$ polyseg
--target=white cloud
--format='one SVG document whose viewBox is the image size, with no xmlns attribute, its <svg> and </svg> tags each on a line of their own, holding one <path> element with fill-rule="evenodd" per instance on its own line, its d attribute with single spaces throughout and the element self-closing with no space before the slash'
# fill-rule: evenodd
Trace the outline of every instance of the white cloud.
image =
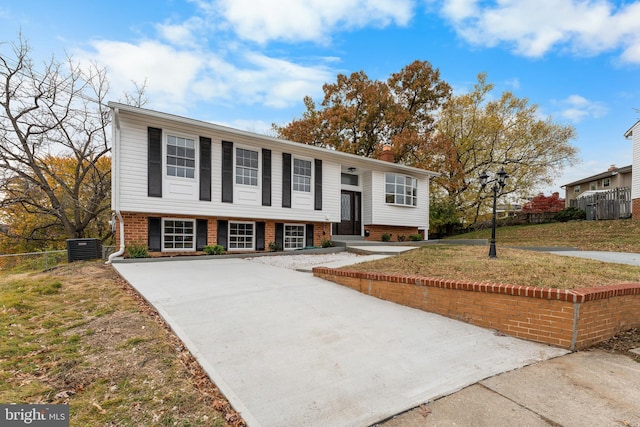
<svg viewBox="0 0 640 427">
<path fill-rule="evenodd" d="M 443 0 L 440 11 L 443 16 L 452 23 L 458 34 L 470 43 L 490 47 L 502 44 L 511 45 L 516 53 L 529 57 L 539 57 L 554 49 L 564 49 L 580 55 L 594 55 L 602 52 L 620 49 L 622 61 L 640 63 L 640 3 L 636 2 L 618 7 L 608 0 L 495 0 L 491 1 L 469 0 Z"/>
<path fill-rule="evenodd" d="M 97 61 L 107 66 L 112 87 L 118 95 L 131 86 L 131 81 L 135 81 L 140 84 L 146 80 L 147 86 L 147 98 L 152 99 L 158 99 L 168 103 L 170 99 L 175 103 L 180 104 L 185 102 L 190 88 L 203 65 L 202 58 L 194 52 L 177 50 L 170 46 L 154 41 L 145 41 L 138 44 L 110 41 L 98 41 L 91 43 L 96 52 L 82 52 L 80 56 Z"/>
<path fill-rule="evenodd" d="M 229 103 L 251 105 L 256 104 L 274 108 L 284 108 L 300 102 L 305 95 L 317 95 L 323 84 L 335 74 L 323 65 L 304 66 L 287 60 L 270 57 L 244 49 L 233 51 L 230 59 L 228 50 L 221 54 L 198 48 L 175 47 L 156 41 L 144 41 L 137 44 L 111 41 L 92 42 L 95 52 L 82 52 L 76 56 L 86 60 L 94 60 L 108 67 L 113 96 L 118 99 L 124 91 L 132 89 L 132 80 L 140 84 L 146 80 L 146 97 L 153 103 L 152 107 L 177 112 L 184 110 L 195 102 L 204 101 L 222 104 Z"/>
<path fill-rule="evenodd" d="M 273 40 L 302 42 L 300 41 L 326 42 L 335 30 L 350 30 L 371 26 L 384 27 L 395 24 L 401 26 L 407 25 L 413 15 L 414 4 L 415 0 L 279 0 L 275 2 L 268 0 L 214 0 L 209 3 L 205 1 L 197 2 L 202 9 L 221 17 L 241 39 L 264 43 Z"/>
<path fill-rule="evenodd" d="M 194 47 L 198 45 L 198 40 L 197 33 L 199 29 L 201 29 L 204 24 L 201 18 L 194 17 L 182 23 L 178 24 L 165 23 L 156 25 L 156 29 L 161 37 L 173 45 L 178 46 Z"/>
<path fill-rule="evenodd" d="M 607 114 L 608 110 L 604 104 L 600 102 L 591 101 L 579 95 L 573 94 L 562 100 L 553 102 L 560 106 L 561 110 L 558 115 L 576 124 L 586 118 L 600 118 Z"/>
</svg>

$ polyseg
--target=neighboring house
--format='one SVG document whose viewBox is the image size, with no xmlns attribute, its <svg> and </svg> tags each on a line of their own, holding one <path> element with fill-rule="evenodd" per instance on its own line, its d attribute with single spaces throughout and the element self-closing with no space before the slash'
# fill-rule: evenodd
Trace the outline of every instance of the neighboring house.
<svg viewBox="0 0 640 427">
<path fill-rule="evenodd" d="M 561 186 L 565 188 L 565 206 L 568 207 L 572 206 L 572 202 L 579 198 L 594 194 L 597 192 L 602 192 L 620 188 L 631 187 L 632 181 L 632 165 L 619 168 L 613 165 L 606 171 L 577 181 Z"/>
<path fill-rule="evenodd" d="M 640 119 L 624 134 L 625 138 L 632 140 L 632 163 L 635 165 L 640 165 Z M 631 188 L 632 210 L 633 219 L 640 219 L 640 173 L 633 177 Z"/>
<path fill-rule="evenodd" d="M 380 240 L 383 233 L 408 236 L 420 232 L 426 236 L 429 224 L 429 179 L 437 174 L 424 170 L 256 134 L 210 123 L 116 103 L 110 103 L 113 119 L 112 206 L 117 218 L 118 244 L 147 244 L 150 250 L 170 253 L 199 251 L 206 245 L 220 244 L 229 252 L 269 250 L 271 244 L 286 250 L 317 246 L 337 235 L 361 236 L 373 240 Z"/>
</svg>

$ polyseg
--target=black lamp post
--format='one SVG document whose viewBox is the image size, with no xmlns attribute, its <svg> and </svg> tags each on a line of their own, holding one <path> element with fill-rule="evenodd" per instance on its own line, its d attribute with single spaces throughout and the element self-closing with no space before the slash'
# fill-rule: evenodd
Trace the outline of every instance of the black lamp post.
<svg viewBox="0 0 640 427">
<path fill-rule="evenodd" d="M 494 179 L 489 181 L 489 176 L 485 170 L 480 176 L 481 189 L 485 188 L 487 184 L 493 183 L 492 189 L 493 193 L 493 207 L 492 228 L 492 232 L 490 245 L 489 258 L 497 258 L 496 249 L 496 211 L 498 191 L 504 189 L 508 175 L 503 166 Z"/>
</svg>

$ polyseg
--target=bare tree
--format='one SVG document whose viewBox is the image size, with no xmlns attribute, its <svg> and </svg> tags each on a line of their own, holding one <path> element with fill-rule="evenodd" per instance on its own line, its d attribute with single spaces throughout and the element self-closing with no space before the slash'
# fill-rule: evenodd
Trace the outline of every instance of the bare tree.
<svg viewBox="0 0 640 427">
<path fill-rule="evenodd" d="M 37 70 L 30 56 L 30 47 L 21 35 L 16 43 L 0 45 L 0 208 L 14 213 L 22 209 L 25 215 L 34 215 L 42 229 L 60 228 L 68 238 L 85 237 L 88 229 L 104 238 L 111 230 L 103 224 L 97 224 L 101 217 L 108 218 L 110 207 L 109 199 L 111 187 L 108 129 L 110 118 L 105 98 L 109 88 L 105 70 L 93 63 L 83 68 L 69 57 L 62 63 L 53 58 Z M 2 52 L 3 47 L 10 52 Z"/>
</svg>

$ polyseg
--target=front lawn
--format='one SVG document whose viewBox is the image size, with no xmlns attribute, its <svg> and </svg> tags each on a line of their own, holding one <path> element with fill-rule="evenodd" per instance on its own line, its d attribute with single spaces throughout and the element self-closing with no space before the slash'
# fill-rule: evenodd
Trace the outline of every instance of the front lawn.
<svg viewBox="0 0 640 427">
<path fill-rule="evenodd" d="M 596 221 L 577 221 L 571 222 L 502 227 L 498 227 L 496 233 L 498 243 L 507 246 L 553 246 L 576 247 L 582 250 L 625 252 L 631 252 L 640 253 L 640 221 L 628 219 L 624 220 Z M 491 228 L 481 230 L 452 237 L 458 239 L 489 239 L 491 234 Z"/>
<path fill-rule="evenodd" d="M 436 245 L 426 246 L 400 255 L 379 260 L 345 267 L 342 269 L 400 275 L 414 275 L 451 280 L 569 289 L 626 283 L 640 283 L 640 267 L 618 264 L 607 263 L 591 260 L 545 253 L 497 247 L 498 259 L 488 259 L 489 246 Z"/>
</svg>

